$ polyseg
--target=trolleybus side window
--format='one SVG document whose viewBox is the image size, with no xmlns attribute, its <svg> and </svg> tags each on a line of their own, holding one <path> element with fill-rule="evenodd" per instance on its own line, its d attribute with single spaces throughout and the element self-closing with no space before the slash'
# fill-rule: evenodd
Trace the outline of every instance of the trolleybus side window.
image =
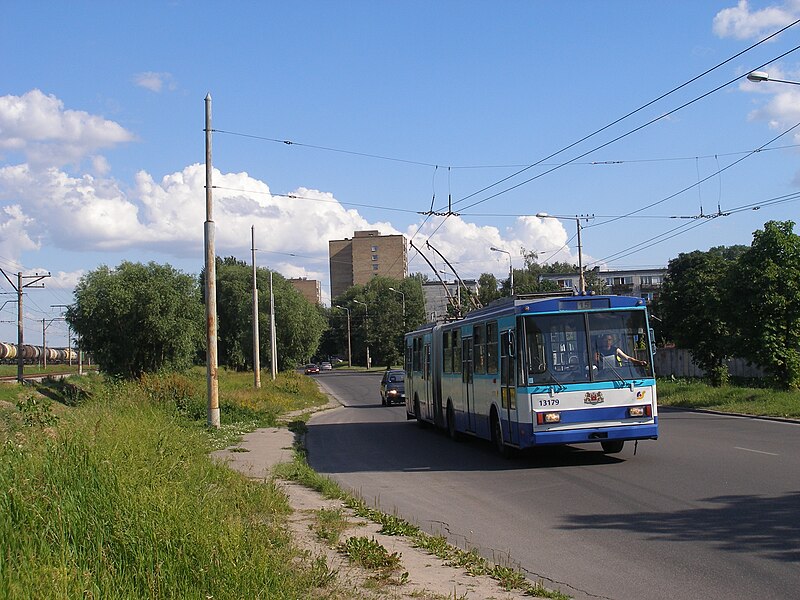
<svg viewBox="0 0 800 600">
<path fill-rule="evenodd" d="M 482 374 L 486 373 L 486 349 L 485 328 L 485 324 L 476 324 L 473 329 L 474 351 L 474 372 Z"/>
<path fill-rule="evenodd" d="M 493 321 L 486 324 L 486 372 L 490 374 L 497 374 L 498 370 L 498 357 L 497 353 L 498 349 L 498 326 L 496 321 Z"/>
<path fill-rule="evenodd" d="M 459 328 L 452 332 L 453 336 L 452 340 L 453 346 L 453 373 L 462 373 L 462 341 Z"/>
<path fill-rule="evenodd" d="M 448 331 L 444 331 L 442 335 L 443 339 L 443 373 L 453 373 L 453 366 L 452 362 L 453 358 L 452 337 L 452 332 Z"/>
</svg>

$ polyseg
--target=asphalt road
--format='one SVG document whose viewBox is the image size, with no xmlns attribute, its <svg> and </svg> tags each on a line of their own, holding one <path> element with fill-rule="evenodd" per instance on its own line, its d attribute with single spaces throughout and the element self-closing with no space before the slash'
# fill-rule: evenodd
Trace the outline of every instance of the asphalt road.
<svg viewBox="0 0 800 600">
<path fill-rule="evenodd" d="M 660 440 L 639 443 L 636 455 L 631 441 L 619 455 L 607 456 L 591 445 L 539 450 L 509 460 L 498 457 L 488 443 L 472 440 L 456 444 L 443 434 L 406 420 L 404 407 L 381 407 L 378 374 L 334 373 L 320 374 L 319 383 L 338 398 L 345 407 L 320 414 L 310 421 L 307 441 L 310 465 L 387 512 L 394 512 L 430 532 L 443 533 L 456 545 L 478 548 L 483 555 L 497 561 L 510 560 L 534 578 L 577 598 L 651 599 L 698 598 L 786 599 L 800 596 L 800 428 L 799 424 L 664 409 L 660 411 Z"/>
</svg>

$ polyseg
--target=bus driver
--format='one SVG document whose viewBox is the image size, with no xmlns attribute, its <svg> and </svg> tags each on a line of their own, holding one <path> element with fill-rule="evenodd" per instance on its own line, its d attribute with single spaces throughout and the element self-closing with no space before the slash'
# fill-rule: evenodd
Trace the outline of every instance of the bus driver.
<svg viewBox="0 0 800 600">
<path fill-rule="evenodd" d="M 627 360 L 636 365 L 646 366 L 648 362 L 637 359 L 628 355 L 620 348 L 614 344 L 614 339 L 612 335 L 608 334 L 603 337 L 602 343 L 595 355 L 595 361 L 599 369 L 603 369 L 606 365 L 615 366 L 621 364 L 621 360 Z"/>
</svg>

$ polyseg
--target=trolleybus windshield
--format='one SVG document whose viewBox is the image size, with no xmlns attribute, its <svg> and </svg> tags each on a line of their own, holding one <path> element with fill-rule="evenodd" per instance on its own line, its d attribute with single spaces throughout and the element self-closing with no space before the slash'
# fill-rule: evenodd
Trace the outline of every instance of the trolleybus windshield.
<svg viewBox="0 0 800 600">
<path fill-rule="evenodd" d="M 538 315 L 526 315 L 523 320 L 526 379 L 529 385 L 546 385 L 603 381 L 617 381 L 637 378 L 654 377 L 650 361 L 648 329 L 643 311 L 610 311 L 602 312 Z M 625 357 L 629 357 L 646 364 L 637 364 Z"/>
</svg>

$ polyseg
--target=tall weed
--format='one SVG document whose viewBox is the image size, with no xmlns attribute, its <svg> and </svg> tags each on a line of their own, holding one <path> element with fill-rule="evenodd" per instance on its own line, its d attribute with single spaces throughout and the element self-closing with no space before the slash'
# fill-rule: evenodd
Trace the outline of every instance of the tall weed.
<svg viewBox="0 0 800 600">
<path fill-rule="evenodd" d="M 283 524 L 288 508 L 285 497 L 272 486 L 250 482 L 208 458 L 208 438 L 201 429 L 186 427 L 177 405 L 185 389 L 177 380 L 148 387 L 124 382 L 111 383 L 90 402 L 62 418 L 55 435 L 34 429 L 22 441 L 7 441 L 0 449 L 0 538 L 4 539 L 0 567 L 0 598 L 305 598 L 330 581 L 330 571 L 294 550 Z"/>
</svg>

